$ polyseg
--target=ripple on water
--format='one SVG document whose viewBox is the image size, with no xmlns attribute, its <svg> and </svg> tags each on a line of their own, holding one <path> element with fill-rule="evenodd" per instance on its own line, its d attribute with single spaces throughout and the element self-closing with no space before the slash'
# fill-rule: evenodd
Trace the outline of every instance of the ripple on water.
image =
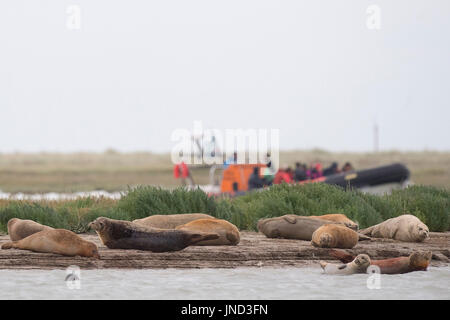
<svg viewBox="0 0 450 320">
<path fill-rule="evenodd" d="M 81 286 L 79 290 L 69 289 L 64 280 L 66 276 L 65 270 L 0 270 L 0 282 L 2 286 L 0 293 L 0 299 L 238 299 L 409 299 L 450 299 L 450 267 L 432 268 L 425 272 L 417 272 L 400 275 L 381 275 L 380 289 L 368 289 L 367 282 L 369 275 L 363 274 L 347 276 L 336 276 L 324 275 L 319 268 L 249 268 L 227 269 L 187 269 L 143 270 L 81 270 Z"/>
</svg>

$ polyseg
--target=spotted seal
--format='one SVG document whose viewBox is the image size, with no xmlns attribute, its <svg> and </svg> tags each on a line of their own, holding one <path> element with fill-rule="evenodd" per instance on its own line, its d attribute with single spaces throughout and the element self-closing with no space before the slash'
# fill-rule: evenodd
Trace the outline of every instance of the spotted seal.
<svg viewBox="0 0 450 320">
<path fill-rule="evenodd" d="M 326 274 L 330 274 L 347 275 L 359 273 L 366 273 L 367 269 L 370 265 L 370 259 L 368 255 L 364 254 L 360 254 L 352 261 L 346 264 L 338 264 L 328 263 L 324 261 L 320 261 L 320 265 Z"/>
<path fill-rule="evenodd" d="M 183 225 L 195 220 L 202 219 L 214 219 L 214 217 L 210 215 L 202 213 L 188 213 L 184 214 L 180 214 L 160 215 L 152 215 L 142 219 L 133 220 L 133 222 L 149 227 L 167 229 L 174 229 L 179 226 Z"/>
<path fill-rule="evenodd" d="M 407 242 L 422 242 L 429 237 L 429 230 L 427 226 L 416 217 L 414 215 L 406 214 L 393 218 L 389 219 L 381 223 L 359 231 L 362 234 L 376 238 L 384 238 L 397 240 Z"/>
<path fill-rule="evenodd" d="M 327 248 L 345 248 L 349 249 L 354 247 L 358 242 L 359 237 L 357 232 L 347 227 L 342 225 L 331 224 L 327 224 L 320 227 L 313 233 L 312 237 L 311 244 L 316 247 Z"/>
<path fill-rule="evenodd" d="M 17 218 L 13 218 L 8 221 L 7 226 L 9 236 L 12 241 L 17 241 L 25 238 L 37 232 L 44 230 L 52 230 L 53 228 L 43 225 L 31 220 L 24 220 Z"/>
<path fill-rule="evenodd" d="M 104 245 L 111 249 L 132 249 L 145 250 L 155 252 L 159 252 L 178 251 L 201 241 L 218 239 L 219 235 L 215 233 L 194 232 L 190 231 L 170 229 L 163 229 L 146 227 L 129 221 L 116 220 L 103 217 L 99 217 L 88 225 L 96 231 Z"/>
<path fill-rule="evenodd" d="M 240 236 L 239 229 L 233 224 L 225 220 L 219 219 L 199 219 L 190 222 L 186 224 L 176 227 L 176 229 L 181 230 L 188 230 L 194 232 L 211 232 L 219 234 L 219 239 L 212 240 L 200 241 L 194 245 L 237 245 L 240 240 Z"/>
<path fill-rule="evenodd" d="M 76 256 L 100 258 L 97 247 L 94 243 L 83 239 L 72 231 L 61 229 L 47 229 L 35 233 L 27 237 L 17 241 L 7 242 L 2 245 L 2 249 L 9 249 L 13 248 L 17 249 L 28 250 L 45 253 L 52 253 L 70 256 Z"/>
</svg>

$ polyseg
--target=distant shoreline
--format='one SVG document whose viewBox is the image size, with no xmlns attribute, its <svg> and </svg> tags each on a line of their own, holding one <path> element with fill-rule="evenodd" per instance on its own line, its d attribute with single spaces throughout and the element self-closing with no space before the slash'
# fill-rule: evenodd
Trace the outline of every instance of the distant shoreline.
<svg viewBox="0 0 450 320">
<path fill-rule="evenodd" d="M 0 153 L 0 190 L 9 193 L 44 193 L 51 192 L 70 193 L 83 191 L 104 190 L 111 192 L 126 190 L 128 186 L 141 185 L 152 185 L 172 188 L 181 185 L 173 176 L 173 166 L 169 152 L 159 154 L 147 152 L 121 153 L 111 150 L 103 153 Z M 435 151 L 411 152 L 385 151 L 376 153 L 370 152 L 330 152 L 318 149 L 303 151 L 280 151 L 280 165 L 294 166 L 297 161 L 308 164 L 320 162 L 326 167 L 336 160 L 341 167 L 347 160 L 357 169 L 365 169 L 398 162 L 405 164 L 411 170 L 411 181 L 417 184 L 430 185 L 450 189 L 450 151 L 446 152 Z M 209 168 L 192 168 L 192 173 L 195 184 L 206 185 L 210 183 Z M 220 178 L 221 170 L 217 170 L 216 177 Z"/>
</svg>

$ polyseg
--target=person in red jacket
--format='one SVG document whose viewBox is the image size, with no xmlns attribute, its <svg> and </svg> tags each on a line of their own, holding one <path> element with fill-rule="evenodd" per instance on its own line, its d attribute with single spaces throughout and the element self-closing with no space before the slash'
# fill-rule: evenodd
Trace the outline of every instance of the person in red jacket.
<svg viewBox="0 0 450 320">
<path fill-rule="evenodd" d="M 273 184 L 280 184 L 284 182 L 287 183 L 291 183 L 292 181 L 292 179 L 289 173 L 286 169 L 279 169 L 277 173 L 275 175 L 273 182 Z"/>
<path fill-rule="evenodd" d="M 194 183 L 189 170 L 188 166 L 183 162 L 179 163 L 181 164 L 175 164 L 174 169 L 174 175 L 175 179 L 181 178 L 182 180 L 182 185 L 186 185 L 186 179 L 190 179 L 189 180 L 190 185 L 194 185 L 192 184 Z"/>
</svg>

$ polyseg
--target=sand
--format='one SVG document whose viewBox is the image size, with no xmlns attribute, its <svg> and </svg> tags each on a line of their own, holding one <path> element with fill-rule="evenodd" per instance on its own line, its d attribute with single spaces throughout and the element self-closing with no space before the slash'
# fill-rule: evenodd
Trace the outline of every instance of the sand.
<svg viewBox="0 0 450 320">
<path fill-rule="evenodd" d="M 326 249 L 313 247 L 308 241 L 281 239 L 270 239 L 259 233 L 243 231 L 241 235 L 241 242 L 236 246 L 192 246 L 178 252 L 162 253 L 157 253 L 135 250 L 115 250 L 109 249 L 102 244 L 96 234 L 80 234 L 84 239 L 95 242 L 99 246 L 100 260 L 81 257 L 67 257 L 55 254 L 39 253 L 23 250 L 12 249 L 8 250 L 0 250 L 0 269 L 63 269 L 71 265 L 76 265 L 83 269 L 124 268 L 129 269 L 158 268 L 225 268 L 248 267 L 297 267 L 317 265 L 318 260 L 334 261 Z M 366 253 L 373 259 L 382 259 L 408 255 L 415 249 L 432 251 L 433 255 L 432 266 L 450 265 L 450 232 L 442 233 L 431 233 L 429 238 L 422 243 L 409 243 L 383 239 L 373 239 L 369 241 L 361 241 L 352 249 L 346 251 L 354 255 Z M 9 236 L 4 235 L 0 237 L 0 244 L 9 241 Z"/>
</svg>

